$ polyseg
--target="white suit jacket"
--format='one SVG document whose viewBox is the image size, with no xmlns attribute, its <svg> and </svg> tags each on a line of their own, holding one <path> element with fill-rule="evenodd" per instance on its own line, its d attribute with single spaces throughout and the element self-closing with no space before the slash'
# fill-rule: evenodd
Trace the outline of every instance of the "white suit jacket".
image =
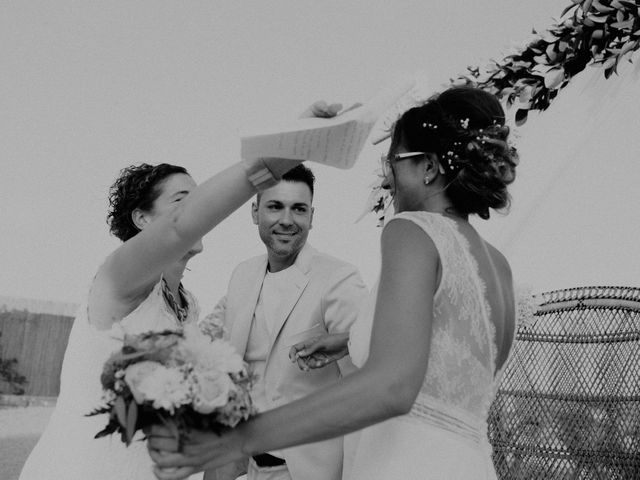
<svg viewBox="0 0 640 480">
<path fill-rule="evenodd" d="M 293 284 L 280 303 L 279 315 L 273 321 L 274 327 L 264 372 L 265 390 L 270 409 L 307 395 L 330 384 L 355 368 L 347 357 L 340 362 L 340 366 L 334 363 L 323 368 L 304 372 L 289 360 L 288 354 L 291 346 L 301 341 L 315 337 L 324 332 L 347 332 L 356 318 L 367 291 L 358 271 L 355 267 L 333 257 L 323 254 L 306 244 L 300 252 L 292 268 Z M 227 294 L 216 306 L 214 315 L 223 321 L 229 333 L 230 340 L 239 353 L 244 355 L 257 302 L 267 267 L 267 254 L 247 260 L 238 265 L 234 271 L 229 283 Z M 338 438 L 282 450 L 293 480 L 340 480 L 342 475 L 343 439 Z"/>
</svg>

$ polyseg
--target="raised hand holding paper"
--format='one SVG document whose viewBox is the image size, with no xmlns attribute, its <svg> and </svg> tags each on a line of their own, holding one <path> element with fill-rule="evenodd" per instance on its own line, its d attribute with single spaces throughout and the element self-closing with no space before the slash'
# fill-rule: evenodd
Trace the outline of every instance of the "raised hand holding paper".
<svg viewBox="0 0 640 480">
<path fill-rule="evenodd" d="M 266 158 L 272 157 L 313 161 L 340 168 L 347 169 L 353 166 L 379 116 L 398 101 L 402 96 L 414 86 L 414 79 L 404 78 L 378 94 L 368 102 L 361 106 L 354 106 L 344 109 L 333 118 L 304 118 L 280 128 L 276 127 L 253 134 L 243 136 L 241 140 L 241 155 L 243 159 Z"/>
</svg>

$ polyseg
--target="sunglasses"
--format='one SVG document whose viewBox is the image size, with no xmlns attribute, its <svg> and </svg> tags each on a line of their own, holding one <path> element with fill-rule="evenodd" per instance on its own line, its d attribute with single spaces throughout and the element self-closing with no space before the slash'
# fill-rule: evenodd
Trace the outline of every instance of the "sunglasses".
<svg viewBox="0 0 640 480">
<path fill-rule="evenodd" d="M 405 159 L 417 157 L 426 154 L 426 152 L 405 152 L 393 155 L 390 159 L 387 155 L 381 155 L 381 165 L 382 173 L 384 177 L 388 177 L 391 170 L 391 159 L 394 163 Z"/>
</svg>

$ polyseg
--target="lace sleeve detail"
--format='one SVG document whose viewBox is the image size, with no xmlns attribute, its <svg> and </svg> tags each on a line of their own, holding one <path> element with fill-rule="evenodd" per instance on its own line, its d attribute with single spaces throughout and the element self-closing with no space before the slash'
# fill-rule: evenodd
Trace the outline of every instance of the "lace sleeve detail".
<svg viewBox="0 0 640 480">
<path fill-rule="evenodd" d="M 216 317 L 214 313 L 210 313 L 198 321 L 198 326 L 202 332 L 209 336 L 212 340 L 219 339 L 224 339 L 228 338 L 227 331 L 223 323 L 219 317 Z"/>
<path fill-rule="evenodd" d="M 213 311 L 207 315 L 198 319 L 197 325 L 201 330 L 213 340 L 218 339 L 229 339 L 228 330 L 225 324 L 226 301 L 226 297 L 223 297 L 215 307 Z"/>
</svg>

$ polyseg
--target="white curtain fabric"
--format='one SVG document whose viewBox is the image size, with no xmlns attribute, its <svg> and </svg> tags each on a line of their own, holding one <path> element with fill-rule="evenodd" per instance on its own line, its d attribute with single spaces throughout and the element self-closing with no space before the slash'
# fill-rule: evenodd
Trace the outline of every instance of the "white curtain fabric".
<svg viewBox="0 0 640 480">
<path fill-rule="evenodd" d="M 524 126 L 515 129 L 515 139 L 521 156 L 517 180 L 511 187 L 513 200 L 510 212 L 505 218 L 497 214 L 488 222 L 475 222 L 479 230 L 509 258 L 517 283 L 530 286 L 535 292 L 589 285 L 609 285 L 640 286 L 640 119 L 640 55 L 635 54 L 633 65 L 625 60 L 620 66 L 618 75 L 605 80 L 602 68 L 590 67 L 580 73 L 558 96 L 546 112 L 532 115 Z"/>
</svg>

